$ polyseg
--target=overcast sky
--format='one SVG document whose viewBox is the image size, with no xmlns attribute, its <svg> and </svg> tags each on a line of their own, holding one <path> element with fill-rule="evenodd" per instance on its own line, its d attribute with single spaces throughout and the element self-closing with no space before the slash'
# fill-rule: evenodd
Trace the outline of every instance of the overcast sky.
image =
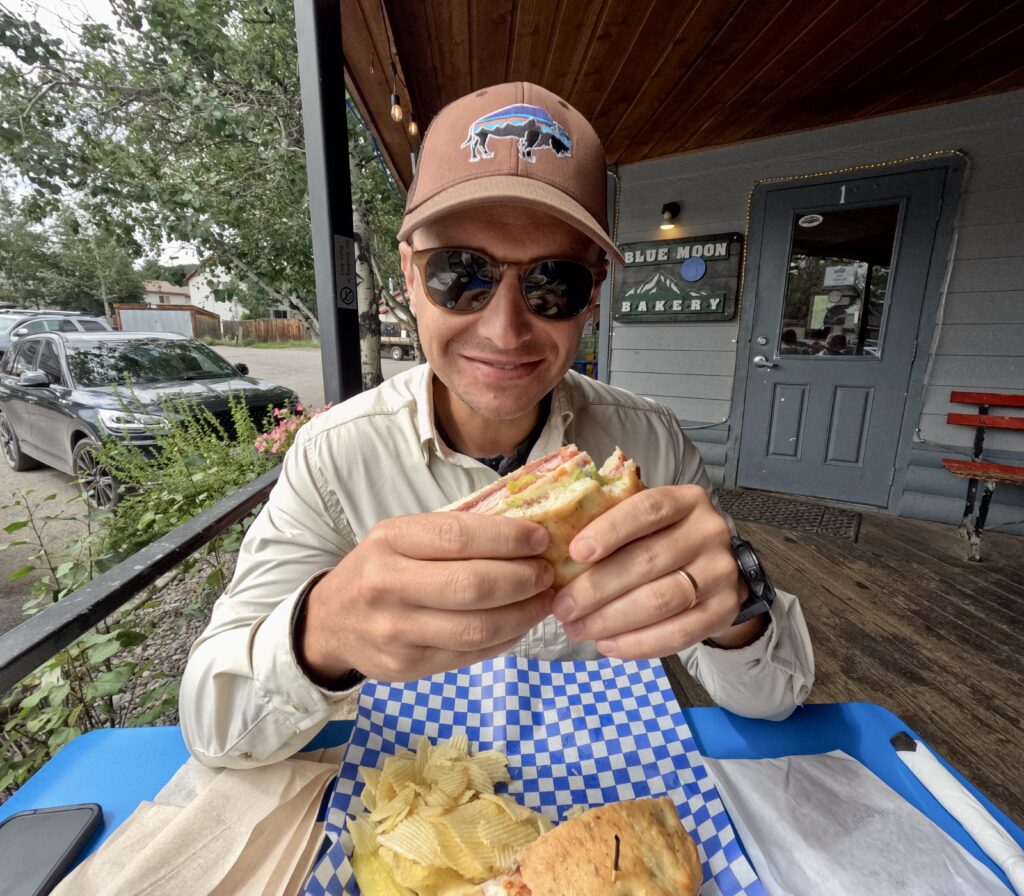
<svg viewBox="0 0 1024 896">
<path fill-rule="evenodd" d="M 5 0 L 5 5 L 15 13 L 24 17 L 32 17 L 46 28 L 50 33 L 69 41 L 76 40 L 77 26 L 87 20 L 114 25 L 114 19 L 108 0 Z"/>
<path fill-rule="evenodd" d="M 33 18 L 52 34 L 71 43 L 77 43 L 78 26 L 87 21 L 114 25 L 115 21 L 108 0 L 3 0 L 8 9 L 22 17 Z M 164 264 L 193 264 L 198 262 L 198 256 L 189 246 L 171 243 L 163 246 L 159 261 Z"/>
</svg>

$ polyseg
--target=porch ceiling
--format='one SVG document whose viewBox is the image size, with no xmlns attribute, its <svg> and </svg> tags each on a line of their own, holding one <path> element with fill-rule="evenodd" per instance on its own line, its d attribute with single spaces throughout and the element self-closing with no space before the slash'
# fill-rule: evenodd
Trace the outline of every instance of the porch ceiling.
<svg viewBox="0 0 1024 896">
<path fill-rule="evenodd" d="M 422 132 L 441 106 L 471 90 L 508 80 L 531 80 L 558 92 L 592 121 L 606 146 L 609 164 L 627 163 L 1024 88 L 1020 48 L 1024 35 L 1024 2 L 989 3 L 983 0 L 886 0 L 862 3 L 743 0 L 630 0 L 567 0 L 557 3 L 528 0 L 466 0 L 424 3 L 419 0 L 341 0 L 347 84 L 402 184 L 410 184 L 413 138 L 390 118 L 391 58 L 397 62 L 403 108 L 412 108 Z"/>
</svg>

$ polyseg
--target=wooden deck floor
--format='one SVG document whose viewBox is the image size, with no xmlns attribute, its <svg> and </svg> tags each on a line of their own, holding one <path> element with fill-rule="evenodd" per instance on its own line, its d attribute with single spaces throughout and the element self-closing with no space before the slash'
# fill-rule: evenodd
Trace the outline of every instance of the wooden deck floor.
<svg viewBox="0 0 1024 896">
<path fill-rule="evenodd" d="M 984 534 L 981 563 L 969 563 L 955 527 L 878 515 L 864 515 L 858 542 L 737 521 L 740 532 L 754 543 L 776 585 L 799 596 L 814 643 L 817 677 L 809 702 L 869 701 L 886 707 L 907 722 L 1017 823 L 1024 824 L 1024 538 L 992 532 Z M 692 705 L 709 705 L 707 695 L 686 675 L 683 684 Z"/>
</svg>

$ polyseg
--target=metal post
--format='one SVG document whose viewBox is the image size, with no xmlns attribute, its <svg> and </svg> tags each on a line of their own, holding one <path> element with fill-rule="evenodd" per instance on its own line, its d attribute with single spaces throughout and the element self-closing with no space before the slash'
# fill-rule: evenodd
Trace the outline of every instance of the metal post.
<svg viewBox="0 0 1024 896">
<path fill-rule="evenodd" d="M 359 393 L 362 388 L 356 291 L 354 238 L 349 170 L 340 2 L 336 0 L 294 0 L 313 250 L 325 399 L 335 403 Z"/>
</svg>

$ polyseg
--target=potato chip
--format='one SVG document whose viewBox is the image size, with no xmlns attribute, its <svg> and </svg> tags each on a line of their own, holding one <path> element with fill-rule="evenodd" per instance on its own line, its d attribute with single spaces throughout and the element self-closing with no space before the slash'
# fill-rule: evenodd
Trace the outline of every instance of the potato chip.
<svg viewBox="0 0 1024 896">
<path fill-rule="evenodd" d="M 441 866 L 444 860 L 441 851 L 441 845 L 434 826 L 428 821 L 418 816 L 409 816 L 391 831 L 378 836 L 379 844 L 419 864 Z"/>
<path fill-rule="evenodd" d="M 401 790 L 391 799 L 380 805 L 370 813 L 370 822 L 385 822 L 394 816 L 410 808 L 417 795 L 412 788 L 405 787 Z"/>
<path fill-rule="evenodd" d="M 514 867 L 520 849 L 553 826 L 546 817 L 521 805 L 507 795 L 493 793 L 496 785 L 510 782 L 506 757 L 498 750 L 485 750 L 471 756 L 468 736 L 462 733 L 434 746 L 426 736 L 419 739 L 414 752 L 406 751 L 387 758 L 379 769 L 359 769 L 364 785 L 362 796 L 367 811 L 349 824 L 355 851 L 359 854 L 371 854 L 380 861 L 397 884 L 409 888 L 418 896 L 476 896 L 480 883 Z"/>
</svg>

